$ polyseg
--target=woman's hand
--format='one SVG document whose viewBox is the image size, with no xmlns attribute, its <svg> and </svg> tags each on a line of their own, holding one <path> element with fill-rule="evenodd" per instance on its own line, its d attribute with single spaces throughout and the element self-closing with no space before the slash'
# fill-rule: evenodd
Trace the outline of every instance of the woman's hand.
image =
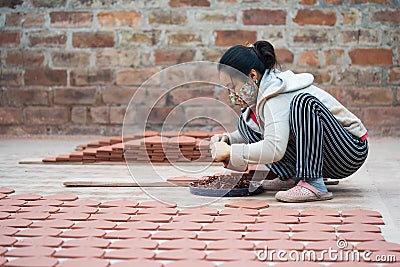
<svg viewBox="0 0 400 267">
<path fill-rule="evenodd" d="M 230 147 L 227 143 L 220 141 L 218 142 L 214 142 L 210 143 L 211 151 L 212 158 L 216 161 L 218 161 L 220 162 L 230 158 Z"/>
<path fill-rule="evenodd" d="M 222 142 L 224 142 L 228 144 L 229 142 L 228 136 L 225 134 L 217 134 L 211 137 L 211 143 Z"/>
</svg>

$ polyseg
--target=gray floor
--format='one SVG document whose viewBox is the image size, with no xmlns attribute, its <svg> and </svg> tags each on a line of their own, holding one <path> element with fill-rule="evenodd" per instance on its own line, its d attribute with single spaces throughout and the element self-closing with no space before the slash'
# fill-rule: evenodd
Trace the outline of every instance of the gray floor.
<svg viewBox="0 0 400 267">
<path fill-rule="evenodd" d="M 301 204 L 286 204 L 277 202 L 274 198 L 274 192 L 265 192 L 256 196 L 244 198 L 228 198 L 218 199 L 194 196 L 189 193 L 187 188 L 134 188 L 130 187 L 108 188 L 69 188 L 63 186 L 63 182 L 68 181 L 133 182 L 130 172 L 139 182 L 146 181 L 161 181 L 169 177 L 185 174 L 196 177 L 223 171 L 225 170 L 218 165 L 209 166 L 196 164 L 189 166 L 155 166 L 133 165 L 129 168 L 125 165 L 54 165 L 32 164 L 19 164 L 20 161 L 37 161 L 41 158 L 71 152 L 76 145 L 102 139 L 102 137 L 45 137 L 23 138 L 0 137 L 0 185 L 14 188 L 17 193 L 34 193 L 46 195 L 57 193 L 75 193 L 81 198 L 90 198 L 102 201 L 113 199 L 133 199 L 139 201 L 151 200 L 155 198 L 163 201 L 176 203 L 182 208 L 190 206 L 207 205 L 221 209 L 225 203 L 245 199 L 266 200 L 271 207 L 284 206 L 299 209 L 326 207 L 341 210 L 356 208 L 365 208 L 379 211 L 383 214 L 386 225 L 382 229 L 386 240 L 400 243 L 400 182 L 400 139 L 387 138 L 383 139 L 370 138 L 370 152 L 367 162 L 357 173 L 346 179 L 341 181 L 338 186 L 330 186 L 329 190 L 333 192 L 335 196 L 333 200 L 324 202 Z"/>
</svg>

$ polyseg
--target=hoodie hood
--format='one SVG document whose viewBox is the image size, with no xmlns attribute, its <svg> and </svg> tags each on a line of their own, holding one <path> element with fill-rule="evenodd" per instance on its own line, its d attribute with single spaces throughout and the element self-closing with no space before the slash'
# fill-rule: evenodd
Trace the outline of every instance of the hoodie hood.
<svg viewBox="0 0 400 267">
<path fill-rule="evenodd" d="M 265 73 L 260 83 L 258 95 L 258 103 L 260 100 L 265 101 L 277 95 L 281 94 L 295 91 L 306 88 L 312 84 L 314 80 L 314 76 L 310 73 L 306 73 L 296 74 L 289 70 L 284 72 L 280 72 L 279 70 L 272 70 L 269 74 Z"/>
</svg>

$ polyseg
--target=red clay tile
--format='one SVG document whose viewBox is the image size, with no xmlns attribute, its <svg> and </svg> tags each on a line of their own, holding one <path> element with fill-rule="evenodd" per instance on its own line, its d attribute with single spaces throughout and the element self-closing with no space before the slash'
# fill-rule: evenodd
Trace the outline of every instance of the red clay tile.
<svg viewBox="0 0 400 267">
<path fill-rule="evenodd" d="M 171 221 L 172 217 L 173 216 L 162 214 L 141 214 L 139 215 L 135 215 L 131 216 L 131 221 L 145 221 L 161 223 L 166 223 Z"/>
<path fill-rule="evenodd" d="M 72 238 L 91 237 L 103 237 L 106 233 L 104 230 L 87 228 L 83 228 L 85 229 L 77 229 L 67 230 L 60 234 L 60 237 L 67 238 Z"/>
<path fill-rule="evenodd" d="M 159 231 L 153 234 L 152 234 L 151 238 L 157 240 L 165 240 L 182 239 L 186 238 L 187 239 L 195 239 L 197 235 L 196 233 L 192 231 L 176 230 L 170 230 L 168 231 Z"/>
<path fill-rule="evenodd" d="M 61 213 L 51 214 L 49 218 L 50 219 L 58 219 L 76 221 L 83 221 L 87 220 L 90 216 L 90 214 L 84 213 L 69 212 L 65 213 Z"/>
<path fill-rule="evenodd" d="M 3 257 L 0 257 L 0 266 L 5 266 L 5 265 L 7 262 L 7 258 Z"/>
<path fill-rule="evenodd" d="M 141 238 L 149 238 L 151 234 L 149 232 L 142 230 L 117 230 L 119 231 L 114 231 L 108 232 L 105 236 L 105 238 L 116 239 L 122 239 Z"/>
<path fill-rule="evenodd" d="M 88 221 L 78 222 L 72 226 L 72 229 L 76 229 L 89 228 L 106 230 L 110 230 L 114 229 L 117 225 L 117 223 L 109 221 L 101 220 L 90 220 Z"/>
<path fill-rule="evenodd" d="M 333 240 L 328 240 L 326 241 L 322 241 L 310 242 L 305 245 L 305 249 L 315 251 L 330 250 L 328 249 L 335 250 L 351 250 L 355 247 L 350 243 L 348 242 L 344 242 Z"/>
<path fill-rule="evenodd" d="M 140 208 L 149 208 L 164 207 L 168 207 L 173 208 L 177 207 L 177 204 L 167 203 L 162 202 L 158 201 L 145 201 L 147 202 L 143 202 L 139 203 L 137 207 Z"/>
<path fill-rule="evenodd" d="M 276 223 L 291 224 L 295 224 L 299 223 L 299 218 L 294 216 L 281 215 L 277 214 L 278 215 L 268 216 L 264 216 L 257 218 L 257 222 L 260 223 Z"/>
<path fill-rule="evenodd" d="M 350 210 L 346 210 L 341 212 L 342 216 L 345 217 L 358 216 L 365 217 L 363 216 L 373 217 L 382 218 L 382 216 L 380 212 L 371 210 L 361 209 L 352 209 Z"/>
<path fill-rule="evenodd" d="M 178 212 L 178 210 L 174 208 L 164 208 L 159 207 L 155 208 L 149 208 L 141 209 L 137 211 L 137 214 L 161 214 L 172 215 L 176 215 Z"/>
<path fill-rule="evenodd" d="M 62 238 L 45 236 L 43 237 L 31 237 L 23 239 L 18 240 L 14 245 L 14 247 L 32 247 L 30 246 L 36 247 L 34 246 L 41 247 L 56 247 L 60 246 L 63 242 Z"/>
<path fill-rule="evenodd" d="M 335 240 L 337 239 L 336 234 L 332 233 L 315 231 L 308 231 L 306 232 L 295 232 L 291 237 L 292 240 L 297 241 L 318 241 Z"/>
<path fill-rule="evenodd" d="M 332 226 L 332 225 L 317 223 L 299 223 L 301 224 L 296 224 L 291 227 L 291 231 L 294 232 L 305 232 L 310 231 L 329 232 L 335 232 L 335 227 Z"/>
<path fill-rule="evenodd" d="M 25 228 L 29 226 L 33 223 L 31 220 L 21 219 L 7 219 L 3 220 L 0 220 L 0 226 L 4 226 L 20 228 Z"/>
<path fill-rule="evenodd" d="M 244 240 L 217 240 L 219 241 L 214 241 L 207 244 L 207 250 L 222 250 L 229 249 L 248 250 L 253 250 L 255 246 L 253 242 L 248 241 Z"/>
<path fill-rule="evenodd" d="M 86 247 L 103 248 L 107 248 L 110 244 L 111 242 L 106 239 L 102 238 L 92 237 L 89 237 L 85 238 L 78 238 L 69 240 L 64 242 L 62 246 L 63 247 L 67 248 L 70 247 Z"/>
<path fill-rule="evenodd" d="M 138 206 L 139 203 L 135 201 L 130 200 L 126 200 L 120 199 L 122 200 L 115 200 L 103 202 L 100 205 L 101 208 L 119 207 L 130 207 L 134 208 Z"/>
<path fill-rule="evenodd" d="M 17 242 L 17 239 L 13 237 L 2 235 L 0 235 L 0 246 L 11 246 Z"/>
<path fill-rule="evenodd" d="M 339 225 L 337 228 L 337 232 L 368 232 L 381 233 L 381 229 L 379 226 L 375 225 L 367 224 L 355 223 L 353 224 L 349 224 Z"/>
<path fill-rule="evenodd" d="M 97 213 L 99 209 L 95 207 L 83 206 L 79 206 L 75 207 L 63 207 L 60 211 L 60 213 L 78 213 L 93 214 Z"/>
<path fill-rule="evenodd" d="M 179 215 L 200 214 L 208 215 L 217 216 L 219 213 L 218 209 L 203 207 L 198 207 L 196 208 L 189 208 L 181 210 L 179 210 Z"/>
<path fill-rule="evenodd" d="M 199 231 L 203 228 L 201 223 L 189 222 L 182 221 L 184 222 L 172 222 L 164 224 L 163 224 L 157 229 L 160 230 L 178 230 L 195 231 Z"/>
<path fill-rule="evenodd" d="M 211 223 L 204 226 L 202 230 L 205 231 L 223 230 L 232 231 L 246 231 L 246 227 L 247 228 L 245 224 L 236 223 L 224 222 L 217 222 L 215 223 Z"/>
<path fill-rule="evenodd" d="M 158 246 L 158 242 L 147 238 L 131 238 L 133 239 L 129 239 L 119 240 L 112 243 L 109 246 L 110 249 L 131 249 L 135 248 L 144 249 L 150 249 L 155 250 Z"/>
<path fill-rule="evenodd" d="M 47 220 L 37 221 L 30 225 L 30 228 L 50 228 L 67 229 L 71 228 L 74 224 L 72 221 L 59 219 L 54 219 L 52 220 Z"/>
<path fill-rule="evenodd" d="M 191 214 L 187 215 L 181 215 L 177 217 L 174 218 L 174 221 L 181 221 L 179 222 L 186 221 L 202 223 L 212 223 L 214 220 L 214 216 L 202 214 Z"/>
<path fill-rule="evenodd" d="M 383 241 L 367 241 L 365 242 L 361 242 L 356 245 L 356 249 L 360 251 L 368 250 L 371 251 L 381 251 L 379 250 L 387 251 L 391 251 L 400 252 L 400 244 L 391 242 Z"/>
<path fill-rule="evenodd" d="M 383 236 L 379 233 L 365 232 L 349 232 L 347 233 L 341 233 L 338 235 L 340 239 L 342 239 L 346 240 L 350 242 L 354 242 L 373 241 L 384 240 Z"/>
<path fill-rule="evenodd" d="M 155 261 L 143 259 L 137 259 L 133 260 L 126 260 L 112 264 L 112 267 L 153 267 L 161 267 L 165 266 L 161 263 Z M 196 266 L 191 266 L 194 267 Z"/>
<path fill-rule="evenodd" d="M 158 248 L 162 250 L 177 249 L 187 248 L 188 249 L 203 250 L 206 248 L 207 244 L 204 242 L 199 240 L 189 239 L 178 239 L 176 240 L 170 240 L 163 242 L 159 244 Z"/>
<path fill-rule="evenodd" d="M 40 257 L 52 256 L 55 252 L 56 251 L 52 248 L 46 247 L 18 247 L 20 248 L 15 248 L 7 251 L 6 256 L 9 257 L 31 257 L 35 256 Z"/>
<path fill-rule="evenodd" d="M 19 212 L 19 213 L 28 212 L 41 212 L 41 213 L 45 212 L 50 213 L 55 213 L 59 211 L 60 209 L 59 207 L 51 206 L 31 206 L 27 207 L 23 207 Z"/>
<path fill-rule="evenodd" d="M 16 236 L 21 237 L 28 237 L 47 236 L 51 236 L 55 237 L 60 235 L 62 232 L 61 230 L 53 228 L 27 228 L 29 229 L 22 230 L 15 234 Z"/>
<path fill-rule="evenodd" d="M 219 214 L 220 216 L 231 215 L 243 215 L 254 216 L 258 216 L 259 213 L 258 210 L 254 209 L 240 208 L 229 208 L 221 210 L 220 209 Z"/>
<path fill-rule="evenodd" d="M 3 256 L 8 250 L 6 248 L 2 247 L 0 247 L 0 256 Z"/>
<path fill-rule="evenodd" d="M 156 254 L 155 258 L 158 260 L 201 260 L 205 259 L 206 255 L 206 253 L 202 251 L 197 250 L 185 249 L 178 249 L 174 250 L 170 250 L 161 252 L 157 254 Z"/>
<path fill-rule="evenodd" d="M 3 206 L 22 206 L 26 203 L 28 202 L 24 200 L 15 199 L 5 198 L 6 199 L 1 199 L 0 201 L 0 205 Z"/>
<path fill-rule="evenodd" d="M 260 250 L 267 250 L 265 249 L 280 251 L 278 250 L 283 250 L 287 251 L 292 250 L 302 251 L 305 247 L 303 243 L 294 241 L 292 240 L 271 240 L 267 241 L 261 242 L 257 244 L 255 249 Z"/>
<path fill-rule="evenodd" d="M 6 194 L 0 193 L 0 199 L 6 198 L 8 196 Z"/>
<path fill-rule="evenodd" d="M 310 223 L 327 224 L 331 224 L 338 225 L 342 224 L 342 220 L 341 217 L 328 216 L 322 215 L 315 215 L 317 216 L 313 216 L 299 217 L 300 223 Z"/>
<path fill-rule="evenodd" d="M 215 222 L 227 222 L 236 223 L 251 224 L 256 222 L 256 217 L 252 216 L 237 214 L 231 214 L 233 215 L 216 216 L 215 218 Z"/>
<path fill-rule="evenodd" d="M 260 216 L 296 216 L 296 217 L 300 215 L 300 213 L 298 210 L 286 208 L 278 207 L 274 207 L 272 208 L 264 209 L 260 211 Z"/>
<path fill-rule="evenodd" d="M 122 229 L 129 229 L 148 230 L 156 230 L 159 228 L 159 224 L 151 222 L 143 221 L 129 221 L 131 222 L 126 222 L 118 224 L 118 225 L 114 228 L 119 230 Z"/>
<path fill-rule="evenodd" d="M 249 260 L 253 260 L 256 258 L 256 254 L 252 251 L 238 250 L 222 250 L 218 251 L 214 251 L 207 255 L 206 259 L 210 261 L 238 261 Z"/>
<path fill-rule="evenodd" d="M 242 238 L 242 234 L 238 232 L 230 231 L 226 231 L 220 230 L 222 231 L 212 231 L 202 232 L 198 233 L 197 239 L 200 240 L 217 240 L 236 239 L 240 239 Z"/>
<path fill-rule="evenodd" d="M 108 260 L 102 259 L 91 258 L 85 259 L 81 259 L 77 258 L 79 259 L 69 259 L 65 261 L 62 261 L 59 265 L 58 263 L 57 267 L 75 267 L 79 266 L 90 267 L 108 267 L 110 263 L 109 262 Z"/>
<path fill-rule="evenodd" d="M 64 202 L 62 201 L 51 199 L 38 199 L 40 200 L 31 201 L 27 201 L 23 206 L 29 207 L 40 206 L 50 206 L 57 207 L 61 206 Z"/>
<path fill-rule="evenodd" d="M 269 206 L 270 205 L 266 202 L 262 201 L 239 201 L 241 202 L 237 202 L 225 204 L 225 207 L 237 208 L 254 209 L 259 209 L 268 208 Z"/>
<path fill-rule="evenodd" d="M 17 212 L 22 209 L 20 208 L 22 207 L 16 206 L 11 206 L 9 205 L 5 206 L 1 206 L 0 204 L 0 212 L 4 212 L 13 213 Z"/>
<path fill-rule="evenodd" d="M 18 229 L 12 228 L 14 227 L 1 226 L 0 229 L 0 236 L 4 235 L 7 236 L 12 236 L 18 232 Z"/>
<path fill-rule="evenodd" d="M 3 220 L 11 216 L 9 213 L 4 212 L 0 212 L 0 220 Z"/>
<path fill-rule="evenodd" d="M 109 213 L 122 214 L 133 215 L 137 213 L 138 211 L 138 209 L 130 207 L 126 207 L 120 206 L 119 207 L 115 207 L 103 208 L 99 209 L 97 213 L 100 214 L 104 214 L 106 213 L 111 214 Z"/>
<path fill-rule="evenodd" d="M 349 223 L 356 224 L 364 224 L 379 225 L 383 225 L 385 224 L 382 218 L 370 216 L 363 216 L 359 215 L 361 216 L 353 216 L 343 217 L 343 223 L 346 224 L 351 224 Z"/>
<path fill-rule="evenodd" d="M 128 222 L 131 217 L 131 216 L 126 214 L 112 213 L 103 213 L 101 214 L 93 214 L 90 216 L 90 220 L 102 220 L 116 222 Z"/>
<path fill-rule="evenodd" d="M 38 200 L 42 198 L 42 196 L 37 194 L 29 193 L 25 194 L 14 194 L 10 197 L 13 199 L 22 200 L 28 201 L 29 200 Z"/>
<path fill-rule="evenodd" d="M 57 265 L 58 261 L 57 259 L 48 257 L 27 257 L 23 258 L 19 258 L 6 263 L 6 266 L 11 267 L 53 267 Z"/>
<path fill-rule="evenodd" d="M 248 232 L 267 231 L 286 232 L 290 232 L 290 228 L 287 224 L 279 223 L 257 223 L 255 224 L 251 224 L 247 226 L 247 230 Z"/>
<path fill-rule="evenodd" d="M 252 232 L 246 233 L 246 234 L 244 238 L 246 240 L 264 241 L 269 240 L 287 240 L 289 239 L 289 235 L 287 233 L 279 232 L 265 230 L 263 231 Z"/>
<path fill-rule="evenodd" d="M 46 212 L 18 212 L 20 213 L 15 213 L 13 216 L 13 218 L 19 219 L 36 220 L 44 220 L 50 217 L 50 213 Z"/>
<path fill-rule="evenodd" d="M 81 247 L 77 248 L 64 248 L 60 250 L 56 251 L 55 255 L 53 256 L 60 258 L 99 258 L 103 257 L 105 253 L 103 249 L 90 247 L 84 247 L 84 249 Z"/>
<path fill-rule="evenodd" d="M 294 267 L 292 266 L 299 267 L 320 267 L 324 266 L 319 263 L 307 261 L 303 262 L 295 262 L 297 263 L 292 262 L 278 263 L 273 267 Z M 330 266 L 332 266 L 331 264 Z"/>
<path fill-rule="evenodd" d="M 15 192 L 15 190 L 11 188 L 5 187 L 0 187 L 0 193 L 8 195 L 9 194 L 11 194 Z"/>
<path fill-rule="evenodd" d="M 48 195 L 43 198 L 46 199 L 52 199 L 62 201 L 73 201 L 78 199 L 78 196 L 74 194 L 54 194 L 52 195 Z"/>
<path fill-rule="evenodd" d="M 98 207 L 101 203 L 101 202 L 89 199 L 77 199 L 77 200 L 65 202 L 61 205 L 64 207 L 77 207 L 81 206 Z"/>
<path fill-rule="evenodd" d="M 216 267 L 216 265 L 210 262 L 208 262 L 201 260 L 182 260 L 178 261 L 174 261 L 163 266 L 168 267 L 189 267 L 187 266 L 194 267 Z M 136 265 L 134 266 L 136 267 Z"/>
<path fill-rule="evenodd" d="M 107 252 L 104 258 L 111 259 L 150 259 L 154 258 L 155 254 L 152 250 L 133 248 L 135 249 L 120 249 Z"/>
<path fill-rule="evenodd" d="M 307 209 L 300 211 L 300 215 L 301 217 L 312 216 L 327 216 L 340 217 L 340 212 L 336 210 L 327 208 L 317 208 L 315 209 Z"/>
</svg>

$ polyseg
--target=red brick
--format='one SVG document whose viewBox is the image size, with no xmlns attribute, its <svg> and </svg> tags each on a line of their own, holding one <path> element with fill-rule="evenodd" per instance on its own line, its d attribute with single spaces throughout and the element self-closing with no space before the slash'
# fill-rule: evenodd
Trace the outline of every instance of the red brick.
<svg viewBox="0 0 400 267">
<path fill-rule="evenodd" d="M 124 107 L 110 107 L 110 123 L 113 124 L 122 124 L 123 122 L 126 111 L 126 108 Z"/>
<path fill-rule="evenodd" d="M 273 10 L 257 9 L 254 9 L 250 10 L 244 10 L 243 13 L 243 24 L 246 25 L 285 25 L 286 23 L 286 18 L 287 12 L 284 10 L 277 10 L 275 9 Z"/>
<path fill-rule="evenodd" d="M 110 121 L 110 116 L 109 107 L 91 107 L 90 109 L 90 113 L 92 120 L 92 122 L 97 123 L 104 124 L 108 124 Z"/>
<path fill-rule="evenodd" d="M 384 127 L 398 127 L 399 124 L 400 126 L 400 107 L 370 107 L 364 109 L 364 118 L 363 122 L 364 122 L 367 128 L 373 128 L 371 129 L 382 130 L 379 128 Z"/>
<path fill-rule="evenodd" d="M 223 10 L 219 9 L 214 9 L 210 10 L 206 9 L 198 9 L 200 10 L 196 10 L 195 16 L 196 24 L 212 24 L 225 23 L 229 23 L 236 24 L 237 19 L 237 15 L 235 11 L 231 11 L 224 9 Z"/>
<path fill-rule="evenodd" d="M 71 120 L 73 123 L 80 124 L 85 124 L 87 121 L 87 107 L 72 107 L 71 112 Z"/>
<path fill-rule="evenodd" d="M 294 57 L 293 53 L 290 50 L 286 49 L 275 49 L 275 53 L 278 61 L 280 63 L 293 63 Z"/>
<path fill-rule="evenodd" d="M 114 75 L 112 70 L 105 69 L 102 69 L 98 70 L 75 70 L 71 71 L 70 77 L 70 81 L 71 85 L 79 86 L 94 85 L 103 85 L 112 84 L 114 79 Z"/>
<path fill-rule="evenodd" d="M 399 9 L 388 9 L 386 10 L 381 10 L 374 12 L 371 16 L 371 18 L 372 22 L 376 22 L 380 24 L 385 24 L 389 25 L 398 26 L 400 23 Z"/>
<path fill-rule="evenodd" d="M 112 66 L 114 67 L 118 66 L 125 67 L 135 67 L 140 65 L 140 53 L 137 52 L 139 51 L 133 50 L 101 50 L 96 52 L 96 66 L 99 67 L 108 67 Z"/>
<path fill-rule="evenodd" d="M 202 37 L 194 32 L 180 31 L 176 31 L 178 32 L 167 33 L 167 41 L 168 45 L 175 46 L 191 46 L 202 43 Z"/>
<path fill-rule="evenodd" d="M 67 0 L 31 0 L 32 5 L 35 7 L 41 7 L 52 8 L 56 8 L 65 7 Z"/>
<path fill-rule="evenodd" d="M 9 8 L 14 8 L 18 7 L 18 6 L 23 4 L 23 0 L 18 0 L 10 1 L 4 0 L 6 1 L 0 1 L 0 8 L 6 7 Z"/>
<path fill-rule="evenodd" d="M 351 30 L 339 31 L 337 41 L 341 43 L 347 44 L 360 45 L 379 45 L 380 43 L 382 32 L 379 30 L 367 30 L 363 29 L 365 30 Z"/>
<path fill-rule="evenodd" d="M 156 10 L 158 11 L 153 11 L 148 14 L 148 23 L 151 25 L 178 25 L 182 26 L 186 24 L 188 19 L 187 15 L 185 10 L 174 10 L 166 12 L 163 10 Z"/>
<path fill-rule="evenodd" d="M 229 46 L 243 44 L 245 41 L 254 42 L 257 40 L 257 33 L 256 31 L 244 30 L 217 30 L 219 31 L 215 31 L 215 45 L 218 46 Z"/>
<path fill-rule="evenodd" d="M 138 26 L 140 25 L 141 15 L 139 12 L 133 11 L 107 11 L 105 12 L 99 12 L 98 15 L 98 21 L 101 26 L 106 27 L 110 27 L 131 26 Z"/>
<path fill-rule="evenodd" d="M 357 9 L 348 9 L 344 10 L 341 10 L 342 20 L 342 24 L 345 25 L 353 25 L 360 24 L 361 20 L 361 11 Z"/>
<path fill-rule="evenodd" d="M 400 84 L 400 68 L 393 68 L 391 69 L 390 69 L 389 73 L 388 82 L 391 84 Z"/>
<path fill-rule="evenodd" d="M 371 3 L 371 4 L 388 5 L 390 4 L 390 0 L 350 0 L 350 4 L 352 5 L 365 4 Z"/>
<path fill-rule="evenodd" d="M 96 89 L 92 88 L 74 88 L 72 89 L 68 88 L 66 89 L 55 89 L 54 92 L 54 103 L 57 104 L 94 104 L 95 102 Z"/>
<path fill-rule="evenodd" d="M 21 123 L 22 119 L 22 110 L 18 108 L 12 108 L 4 107 L 0 107 L 0 124 L 3 125 L 13 124 L 17 124 Z"/>
<path fill-rule="evenodd" d="M 22 72 L 21 70 L 11 69 L 3 69 L 1 73 L 0 85 L 9 86 L 21 86 L 22 84 Z"/>
<path fill-rule="evenodd" d="M 2 30 L 1 32 L 0 30 L 0 46 L 3 47 L 10 47 L 10 46 L 14 47 L 19 45 L 20 43 L 20 41 L 21 33 L 17 31 L 6 31 Z"/>
<path fill-rule="evenodd" d="M 117 76 L 116 81 L 117 85 L 140 85 L 152 76 L 158 72 L 158 70 L 154 68 L 145 68 L 143 69 L 123 69 L 117 70 Z M 154 82 L 158 84 L 158 82 L 154 80 L 152 80 L 152 84 Z"/>
<path fill-rule="evenodd" d="M 75 0 L 73 1 L 72 2 L 72 7 L 75 8 L 113 8 L 117 1 L 115 0 Z"/>
<path fill-rule="evenodd" d="M 293 20 L 296 23 L 300 25 L 324 25 L 333 26 L 336 24 L 337 18 L 336 13 L 333 11 L 317 10 L 312 10 L 305 9 L 301 10 L 298 10 L 297 14 Z"/>
<path fill-rule="evenodd" d="M 63 33 L 58 34 L 58 33 L 49 32 L 43 31 L 39 31 L 41 32 L 31 32 L 27 34 L 28 40 L 28 45 L 31 47 L 65 47 L 67 39 L 67 35 Z"/>
<path fill-rule="evenodd" d="M 296 43 L 300 43 L 313 45 L 318 44 L 328 44 L 332 41 L 331 40 L 332 37 L 330 32 L 326 30 L 322 29 L 317 29 L 319 30 L 313 29 L 299 29 L 293 31 L 293 41 Z"/>
<path fill-rule="evenodd" d="M 178 88 L 169 92 L 169 96 L 170 100 L 173 105 L 177 105 L 183 103 L 183 102 L 194 98 L 203 97 L 214 99 L 216 99 L 215 92 L 213 88 L 200 88 L 196 89 L 184 88 Z M 196 99 L 196 103 L 198 103 L 197 101 Z"/>
<path fill-rule="evenodd" d="M 72 43 L 74 47 L 79 48 L 86 48 L 107 47 L 113 47 L 115 43 L 114 33 L 112 32 L 75 32 L 77 33 L 73 33 L 72 39 Z"/>
<path fill-rule="evenodd" d="M 170 0 L 169 3 L 170 7 L 180 7 L 191 6 L 204 7 L 208 7 L 211 5 L 209 0 Z"/>
<path fill-rule="evenodd" d="M 19 27 L 28 28 L 37 27 L 41 27 L 44 25 L 45 21 L 45 13 L 43 12 L 36 12 L 26 13 L 19 12 L 15 13 L 10 13 L 6 15 L 6 18 L 5 25 L 11 27 Z"/>
<path fill-rule="evenodd" d="M 158 65 L 165 66 L 177 64 L 185 62 L 193 61 L 194 60 L 195 52 L 194 50 L 157 50 L 155 51 L 154 52 L 155 64 Z"/>
<path fill-rule="evenodd" d="M 67 108 L 55 107 L 28 107 L 24 109 L 25 117 L 25 123 L 29 125 L 41 124 L 54 125 L 61 125 L 67 122 L 69 116 Z"/>
<path fill-rule="evenodd" d="M 342 5 L 344 1 L 345 0 L 325 0 L 325 3 L 328 5 Z"/>
<path fill-rule="evenodd" d="M 314 50 L 310 51 L 306 51 L 301 53 L 298 62 L 299 65 L 304 66 L 312 66 L 316 67 L 320 65 L 319 64 L 318 51 Z"/>
<path fill-rule="evenodd" d="M 50 53 L 52 65 L 53 67 L 64 68 L 66 68 L 88 66 L 90 62 L 90 53 L 81 51 L 55 51 Z"/>
<path fill-rule="evenodd" d="M 341 49 L 334 49 L 330 50 L 324 51 L 325 65 L 339 65 L 339 64 L 342 59 L 344 51 Z"/>
<path fill-rule="evenodd" d="M 102 95 L 103 101 L 106 104 L 125 104 L 127 105 L 136 91 L 135 89 L 118 87 L 107 87 L 102 91 Z"/>
<path fill-rule="evenodd" d="M 160 42 L 160 37 L 161 31 L 159 30 L 151 29 L 153 30 L 137 31 L 121 31 L 120 36 L 121 40 L 120 41 L 120 46 L 123 47 L 139 46 L 143 45 L 147 45 L 151 46 L 155 45 Z"/>
<path fill-rule="evenodd" d="M 69 12 L 61 11 L 59 12 L 51 12 L 50 15 L 50 26 L 56 28 L 74 28 L 91 27 L 93 19 L 93 14 L 90 12 Z"/>
<path fill-rule="evenodd" d="M 336 84 L 345 85 L 377 85 L 381 83 L 382 81 L 382 74 L 380 70 L 378 69 L 362 69 L 350 68 L 342 71 L 338 71 L 335 82 Z"/>
<path fill-rule="evenodd" d="M 302 5 L 308 5 L 306 6 L 315 5 L 317 2 L 317 0 L 301 0 L 300 3 Z"/>
<path fill-rule="evenodd" d="M 45 59 L 44 55 L 42 51 L 17 50 L 15 51 L 7 51 L 6 65 L 11 66 L 24 66 L 35 67 L 39 67 L 43 66 L 44 60 Z"/>
<path fill-rule="evenodd" d="M 67 81 L 67 74 L 65 70 L 40 69 L 28 69 L 26 70 L 25 71 L 25 75 L 24 79 L 26 85 L 45 85 L 49 86 L 54 85 L 66 85 Z"/>
<path fill-rule="evenodd" d="M 9 89 L 4 92 L 7 103 L 10 106 L 20 107 L 24 106 L 37 105 L 47 105 L 48 103 L 48 90 L 43 88 L 12 88 L 14 89 Z"/>
<path fill-rule="evenodd" d="M 359 49 L 354 49 L 350 51 L 349 50 L 349 55 L 353 64 L 358 65 L 392 65 L 393 63 L 393 52 L 391 49 L 377 48 L 357 48 Z"/>
</svg>

